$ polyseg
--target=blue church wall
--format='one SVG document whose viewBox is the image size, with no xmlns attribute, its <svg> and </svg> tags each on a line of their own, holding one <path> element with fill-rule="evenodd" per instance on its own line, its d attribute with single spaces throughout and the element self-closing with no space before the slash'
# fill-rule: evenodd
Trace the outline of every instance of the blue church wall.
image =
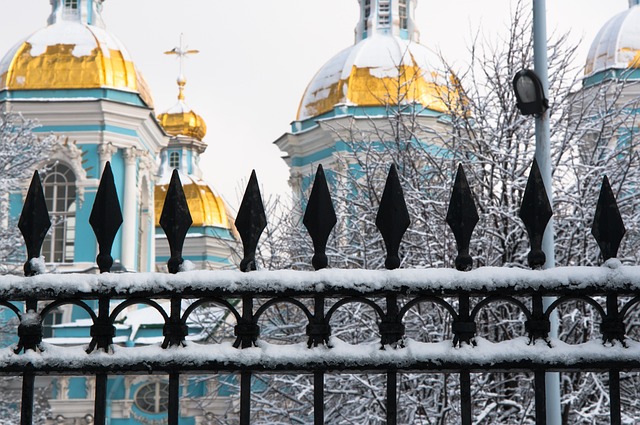
<svg viewBox="0 0 640 425">
<path fill-rule="evenodd" d="M 21 213 L 22 209 L 23 201 L 21 193 L 9 193 L 9 213 L 11 218 L 18 219 Z"/>
<path fill-rule="evenodd" d="M 124 161 L 122 151 L 119 150 L 111 156 L 111 166 L 114 177 L 114 180 L 119 201 L 121 210 L 123 209 L 124 191 Z M 112 249 L 112 255 L 115 260 L 121 261 L 122 243 L 122 227 L 120 227 L 115 238 Z"/>
<path fill-rule="evenodd" d="M 107 382 L 107 389 L 108 399 L 113 400 L 121 400 L 125 398 L 124 377 L 119 376 L 114 378 L 109 378 Z"/>
<path fill-rule="evenodd" d="M 192 165 L 193 165 L 193 152 L 190 150 L 189 149 L 186 153 L 187 157 L 187 164 L 188 170 L 186 171 L 190 174 L 193 174 L 194 172 Z"/>
<path fill-rule="evenodd" d="M 609 81 L 619 79 L 624 81 L 629 80 L 640 80 L 640 69 L 611 69 L 602 71 L 592 75 L 584 79 L 583 84 L 584 87 L 590 87 L 606 81 Z"/>
<path fill-rule="evenodd" d="M 398 106 L 356 106 L 338 105 L 330 111 L 308 119 L 300 121 L 294 121 L 291 125 L 291 132 L 295 134 L 318 126 L 318 121 L 330 118 L 347 116 L 365 118 L 385 117 L 389 116 L 390 111 L 398 111 Z M 405 105 L 400 106 L 401 111 L 407 113 L 411 112 L 424 117 L 428 116 L 435 117 L 441 117 L 443 113 L 425 108 L 419 104 Z"/>
<path fill-rule="evenodd" d="M 87 377 L 73 377 L 69 379 L 68 393 L 69 399 L 87 399 Z"/>
<path fill-rule="evenodd" d="M 60 338 L 86 338 L 90 334 L 90 330 L 89 326 L 82 326 L 74 327 L 67 326 L 63 327 L 53 327 L 53 337 Z M 89 318 L 89 316 L 84 310 L 78 307 L 74 306 L 72 312 L 72 320 L 78 320 L 82 319 Z M 81 316 L 80 311 L 84 313 L 83 317 L 73 317 L 74 316 Z"/>
<path fill-rule="evenodd" d="M 92 190 L 86 190 L 84 196 L 84 200 L 81 207 L 76 210 L 76 228 L 74 244 L 74 262 L 94 262 L 97 255 L 96 248 L 96 240 L 92 229 L 89 223 L 89 219 L 96 195 L 96 192 Z"/>
<path fill-rule="evenodd" d="M 99 175 L 100 171 L 99 161 L 98 146 L 95 144 L 84 144 L 77 146 L 82 149 L 83 153 L 83 166 L 89 179 L 98 179 L 102 176 Z"/>
<path fill-rule="evenodd" d="M 12 91 L 6 90 L 0 91 L 0 101 L 10 100 L 49 99 L 76 99 L 80 98 L 85 99 L 108 100 L 138 106 L 146 107 L 146 105 L 137 93 L 126 92 L 113 89 L 58 89 L 54 90 L 20 90 Z"/>
<path fill-rule="evenodd" d="M 211 255 L 204 255 L 183 255 L 183 259 L 193 262 L 205 262 L 217 263 L 221 264 L 225 266 L 232 266 L 233 264 L 228 258 Z M 157 256 L 156 259 L 157 264 L 167 263 L 170 257 L 166 256 Z"/>
</svg>

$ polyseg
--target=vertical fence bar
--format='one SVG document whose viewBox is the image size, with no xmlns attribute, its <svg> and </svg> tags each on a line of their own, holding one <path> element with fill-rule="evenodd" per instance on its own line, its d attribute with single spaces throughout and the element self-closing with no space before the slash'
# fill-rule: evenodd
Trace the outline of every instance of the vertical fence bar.
<svg viewBox="0 0 640 425">
<path fill-rule="evenodd" d="M 324 425 L 324 371 L 320 370 L 314 371 L 314 425 Z M 325 297 L 322 295 L 316 295 L 314 298 L 314 311 L 316 324 L 322 323 L 326 324 L 324 311 Z M 317 335 L 313 335 L 313 341 L 310 341 L 309 346 L 323 343 L 329 346 L 329 342 L 328 341 L 329 335 L 325 334 L 322 338 L 326 338 L 321 342 L 317 340 Z"/>
<path fill-rule="evenodd" d="M 536 370 L 534 373 L 534 381 L 535 401 L 536 423 L 538 425 L 546 425 L 547 421 L 546 414 L 546 374 L 544 370 Z"/>
<path fill-rule="evenodd" d="M 34 392 L 35 390 L 35 374 L 31 372 L 26 372 L 23 374 L 22 391 L 21 414 L 21 425 L 32 425 L 33 421 Z"/>
<path fill-rule="evenodd" d="M 387 371 L 387 398 L 386 402 L 387 406 L 387 425 L 397 425 L 397 371 Z"/>
<path fill-rule="evenodd" d="M 460 390 L 461 425 L 472 425 L 472 410 L 470 373 L 467 369 L 460 372 Z M 470 300 L 469 295 L 459 295 L 459 305 L 458 320 L 462 323 L 470 323 Z M 469 344 L 472 342 L 471 335 L 459 331 L 460 334 L 456 334 L 460 344 L 464 343 Z"/>
<path fill-rule="evenodd" d="M 460 383 L 461 393 L 460 397 L 461 409 L 461 425 L 472 425 L 472 408 L 471 391 L 471 387 L 470 372 L 466 370 L 460 372 Z"/>
<path fill-rule="evenodd" d="M 619 370 L 613 369 L 609 371 L 609 384 L 610 406 L 610 421 L 611 425 L 621 425 L 621 415 L 620 392 L 620 374 Z"/>
<path fill-rule="evenodd" d="M 106 423 L 107 392 L 108 375 L 102 373 L 96 375 L 95 397 L 94 408 L 94 423 L 97 425 L 105 425 Z"/>
<path fill-rule="evenodd" d="M 241 380 L 240 415 L 240 425 L 250 425 L 251 415 L 251 377 L 252 375 L 250 370 L 243 370 L 241 373 Z M 242 302 L 243 303 L 242 307 L 243 313 L 242 317 L 243 325 L 249 327 L 254 325 L 253 312 L 253 297 L 250 295 L 243 295 Z M 241 341 L 242 348 L 248 348 L 252 346 L 254 342 L 252 338 L 245 335 L 244 336 Z"/>
<path fill-rule="evenodd" d="M 324 371 L 315 371 L 314 374 L 314 425 L 324 425 Z"/>
<path fill-rule="evenodd" d="M 250 412 L 251 404 L 250 405 L 251 397 L 251 371 L 241 371 L 241 389 L 240 412 L 240 425 L 250 425 L 251 415 L 250 417 L 251 410 Z"/>
<path fill-rule="evenodd" d="M 179 395 L 180 384 L 179 380 L 180 378 L 180 374 L 176 372 L 169 373 L 169 389 L 168 412 L 168 425 L 179 425 L 180 409 L 180 393 Z"/>
<path fill-rule="evenodd" d="M 24 372 L 22 386 L 21 411 L 21 425 L 31 425 L 33 421 L 33 413 L 35 384 L 35 374 L 32 372 Z M 25 313 L 35 313 L 37 310 L 37 300 L 33 299 L 28 299 L 25 303 Z M 33 343 L 36 341 L 30 341 L 22 340 L 23 336 L 21 336 L 20 344 L 22 344 L 25 352 L 29 349 L 36 350 L 37 348 Z"/>
</svg>

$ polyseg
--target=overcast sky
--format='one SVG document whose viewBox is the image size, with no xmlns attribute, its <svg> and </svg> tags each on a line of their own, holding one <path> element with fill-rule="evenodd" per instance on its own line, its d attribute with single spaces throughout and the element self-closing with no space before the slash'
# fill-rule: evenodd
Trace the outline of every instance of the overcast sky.
<svg viewBox="0 0 640 425">
<path fill-rule="evenodd" d="M 187 78 L 186 103 L 205 119 L 209 129 L 205 141 L 210 145 L 201 162 L 207 180 L 234 207 L 238 206 L 244 183 L 254 167 L 266 194 L 286 193 L 288 172 L 279 152 L 272 142 L 289 129 L 289 123 L 294 119 L 303 92 L 317 70 L 335 54 L 353 43 L 353 32 L 359 13 L 358 0 L 252 0 L 232 1 L 210 0 L 105 0 L 103 14 L 108 30 L 123 42 L 151 88 L 158 114 L 176 103 L 178 64 L 174 56 L 164 56 L 163 52 L 177 46 L 182 31 L 188 46 L 201 52 L 187 60 L 185 74 Z M 419 0 L 416 12 L 422 43 L 432 48 L 441 50 L 449 57 L 463 62 L 472 32 L 480 26 L 487 35 L 498 32 L 507 25 L 511 0 Z M 580 61 L 584 62 L 588 48 L 600 27 L 611 17 L 628 8 L 628 0 L 551 0 L 547 2 L 548 32 L 570 30 L 574 41 L 582 40 Z M 0 51 L 3 55 L 14 44 L 45 25 L 50 11 L 49 0 L 0 0 Z"/>
</svg>

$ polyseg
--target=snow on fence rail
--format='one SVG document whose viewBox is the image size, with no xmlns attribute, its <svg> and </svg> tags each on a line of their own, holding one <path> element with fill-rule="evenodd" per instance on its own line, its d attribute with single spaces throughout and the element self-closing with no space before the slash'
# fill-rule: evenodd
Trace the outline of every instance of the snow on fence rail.
<svg viewBox="0 0 640 425">
<path fill-rule="evenodd" d="M 499 268 L 470 269 L 469 241 L 478 217 L 461 167 L 457 175 L 447 219 L 455 235 L 458 247 L 457 270 L 439 269 L 399 270 L 398 248 L 409 221 L 395 169 L 391 168 L 376 222 L 386 243 L 386 271 L 326 269 L 325 243 L 336 220 L 326 182 L 320 167 L 303 220 L 314 242 L 313 272 L 293 271 L 254 271 L 257 243 L 266 222 L 255 175 L 251 178 L 235 223 L 245 246 L 240 271 L 180 271 L 182 244 L 192 220 L 176 172 L 171 180 L 160 222 L 166 232 L 171 250 L 170 273 L 107 274 L 113 262 L 109 248 L 122 221 L 109 164 L 105 169 L 91 217 L 100 249 L 97 261 L 102 275 L 39 275 L 37 260 L 49 221 L 38 176 L 34 175 L 19 224 L 25 238 L 29 259 L 25 265 L 26 277 L 0 276 L 0 305 L 13 311 L 20 320 L 17 345 L 0 351 L 0 373 L 23 375 L 22 424 L 31 424 L 35 376 L 45 374 L 96 374 L 94 423 L 106 423 L 107 375 L 137 373 L 169 373 L 169 424 L 178 424 L 180 374 L 231 371 L 240 373 L 240 424 L 250 424 L 252 372 L 289 372 L 314 373 L 314 424 L 324 424 L 324 373 L 331 371 L 383 372 L 387 377 L 386 412 L 389 425 L 397 422 L 397 374 L 409 371 L 454 372 L 460 375 L 461 423 L 472 424 L 470 373 L 488 371 L 533 371 L 537 424 L 545 424 L 545 371 L 601 370 L 609 373 L 611 423 L 620 425 L 620 371 L 640 370 L 640 343 L 625 336 L 626 320 L 640 299 L 640 267 L 622 266 L 615 257 L 624 229 L 608 186 L 604 183 L 593 232 L 607 261 L 603 267 L 576 267 L 539 270 L 545 260 L 541 247 L 542 234 L 551 215 L 542 180 L 534 162 L 521 213 L 531 239 L 530 270 Z M 164 321 L 164 340 L 159 346 L 121 347 L 114 344 L 116 316 L 133 304 L 145 304 L 158 310 Z M 43 317 L 58 306 L 71 303 L 85 310 L 91 318 L 91 342 L 85 347 L 59 347 L 43 342 Z M 558 306 L 572 300 L 579 300 L 593 307 L 600 320 L 600 338 L 580 344 L 570 345 L 550 336 L 551 316 Z M 334 312 L 351 303 L 361 303 L 373 310 L 380 340 L 351 345 L 331 335 Z M 210 303 L 224 309 L 235 323 L 234 340 L 215 344 L 187 342 L 189 316 L 199 307 Z M 434 343 L 416 342 L 405 333 L 404 319 L 408 311 L 420 303 L 432 303 L 446 311 L 453 339 Z M 479 310 L 497 302 L 510 302 L 524 314 L 525 335 L 507 341 L 489 342 L 479 331 Z M 307 340 L 286 345 L 271 344 L 261 339 L 260 319 L 271 306 L 284 303 L 297 307 Z M 161 300 L 171 300 L 167 311 L 160 304 Z M 97 299 L 97 311 L 91 308 Z"/>
</svg>

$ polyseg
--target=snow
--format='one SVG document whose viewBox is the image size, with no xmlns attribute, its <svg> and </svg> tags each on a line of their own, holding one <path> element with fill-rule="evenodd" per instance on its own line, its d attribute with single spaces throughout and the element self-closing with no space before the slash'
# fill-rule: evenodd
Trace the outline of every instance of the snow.
<svg viewBox="0 0 640 425">
<path fill-rule="evenodd" d="M 368 69 L 371 75 L 377 78 L 398 78 L 398 66 L 403 63 L 408 64 L 416 64 L 424 71 L 438 67 L 441 62 L 435 53 L 423 45 L 407 41 L 396 36 L 382 35 L 376 34 L 340 52 L 328 61 L 316 74 L 305 91 L 301 104 L 299 120 L 307 119 L 311 111 L 307 111 L 307 107 L 321 100 L 328 98 L 332 90 L 341 80 L 348 82 L 343 87 L 342 101 L 338 103 L 353 104 L 347 97 L 349 80 L 353 68 Z"/>
<path fill-rule="evenodd" d="M 161 370 L 163 365 L 183 365 L 186 371 L 205 366 L 232 369 L 260 366 L 268 369 L 285 368 L 293 370 L 311 368 L 315 365 L 332 369 L 375 369 L 389 367 L 405 370 L 427 369 L 436 370 L 450 370 L 459 367 L 468 367 L 474 370 L 498 369 L 506 363 L 521 362 L 529 369 L 538 366 L 588 369 L 590 363 L 595 370 L 610 362 L 628 362 L 637 363 L 640 359 L 640 342 L 628 341 L 628 347 L 617 345 L 609 347 L 596 340 L 581 344 L 572 345 L 551 339 L 552 348 L 542 341 L 529 345 L 528 338 L 522 337 L 511 340 L 495 343 L 477 337 L 477 346 L 453 347 L 450 341 L 427 343 L 407 340 L 404 348 L 389 348 L 382 350 L 378 343 L 351 345 L 336 338 L 331 339 L 332 348 L 323 347 L 309 348 L 303 343 L 292 345 L 277 345 L 259 341 L 257 347 L 237 349 L 228 342 L 210 345 L 187 342 L 185 347 L 163 349 L 158 345 L 135 347 L 114 346 L 112 354 L 97 352 L 86 354 L 83 347 L 59 347 L 43 343 L 43 352 L 37 353 L 32 351 L 17 355 L 9 348 L 0 350 L 0 367 L 32 364 L 35 369 L 47 367 L 60 368 L 71 371 L 80 371 L 92 366 L 116 368 L 136 363 L 157 367 Z"/>
<path fill-rule="evenodd" d="M 314 366 L 330 368 L 341 365 L 355 369 L 392 367 L 405 370 L 468 367 L 480 370 L 500 367 L 506 363 L 521 362 L 526 370 L 538 364 L 548 368 L 561 367 L 601 368 L 613 361 L 637 365 L 640 360 L 640 342 L 627 339 L 627 347 L 617 344 L 604 345 L 601 340 L 593 340 L 582 344 L 570 345 L 556 339 L 550 339 L 551 347 L 543 340 L 530 345 L 527 336 L 495 343 L 476 336 L 477 346 L 454 347 L 451 341 L 427 343 L 407 339 L 403 348 L 381 350 L 379 342 L 350 345 L 335 337 L 331 337 L 332 348 L 320 347 L 308 349 L 305 343 L 290 345 L 273 345 L 260 340 L 257 347 L 236 350 L 229 342 L 208 345 L 192 342 L 201 339 L 202 335 L 190 335 L 186 347 L 164 350 L 158 346 L 163 337 L 149 337 L 137 342 L 150 345 L 131 348 L 115 346 L 113 354 L 99 353 L 86 354 L 83 347 L 61 347 L 48 344 L 87 344 L 89 339 L 45 340 L 42 351 L 15 355 L 10 348 L 0 350 L 0 367 L 21 367 L 30 363 L 36 368 L 52 367 L 69 372 L 80 372 L 94 366 L 119 368 L 127 365 L 144 363 L 160 370 L 167 364 L 178 365 L 192 371 L 202 366 L 235 370 L 259 365 L 266 369 L 284 368 L 304 370 Z M 0 276 L 0 297 L 22 299 L 43 291 L 52 291 L 52 298 L 58 299 L 70 294 L 113 293 L 115 298 L 128 298 L 140 293 L 154 293 L 161 297 L 177 292 L 187 299 L 193 291 L 200 291 L 200 297 L 208 291 L 221 291 L 231 298 L 245 291 L 280 294 L 302 291 L 310 294 L 356 292 L 369 294 L 385 290 L 421 291 L 488 290 L 492 291 L 541 289 L 551 292 L 562 289 L 563 293 L 588 288 L 602 291 L 618 290 L 636 293 L 640 290 L 640 266 L 622 266 L 618 260 L 611 260 L 601 267 L 571 267 L 537 271 L 507 268 L 483 268 L 465 272 L 448 269 L 409 269 L 388 271 L 327 269 L 315 272 L 297 271 L 261 271 L 249 273 L 234 271 L 193 271 L 176 274 L 143 273 L 87 275 L 53 274 L 30 277 Z M 146 324 L 163 322 L 162 316 L 152 307 L 127 312 L 123 325 L 131 326 L 133 338 L 137 329 Z M 30 313 L 23 316 L 23 323 L 38 323 L 39 315 Z M 166 313 L 169 308 L 168 301 L 161 301 L 161 306 Z M 186 308 L 189 302 L 184 300 L 182 310 Z"/>
<path fill-rule="evenodd" d="M 381 291 L 432 291 L 436 292 L 462 290 L 472 291 L 509 289 L 520 292 L 528 288 L 545 290 L 551 293 L 555 290 L 574 291 L 589 288 L 634 291 L 640 290 L 640 266 L 622 266 L 615 259 L 602 267 L 560 267 L 552 269 L 535 271 L 525 269 L 486 267 L 466 272 L 448 269 L 355 270 L 327 269 L 314 272 L 286 270 L 245 273 L 233 270 L 202 270 L 183 272 L 176 275 L 156 273 L 101 274 L 97 275 L 75 274 L 46 274 L 27 278 L 15 276 L 0 276 L 0 296 L 24 297 L 43 291 L 52 291 L 61 295 L 80 293 L 85 294 L 112 291 L 118 296 L 124 297 L 139 292 L 161 294 L 172 292 L 182 293 L 186 296 L 190 290 L 203 291 L 222 291 L 230 294 L 251 291 L 266 293 L 283 293 L 288 291 L 327 292 L 355 291 L 362 293 Z"/>
</svg>

